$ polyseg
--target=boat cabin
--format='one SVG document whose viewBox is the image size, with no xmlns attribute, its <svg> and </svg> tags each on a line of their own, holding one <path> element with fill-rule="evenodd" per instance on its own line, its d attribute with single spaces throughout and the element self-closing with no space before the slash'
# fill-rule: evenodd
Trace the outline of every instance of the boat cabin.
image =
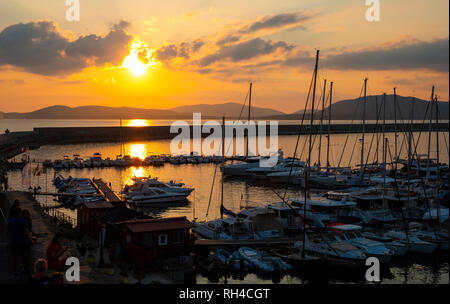
<svg viewBox="0 0 450 304">
<path fill-rule="evenodd" d="M 362 228 L 361 226 L 357 225 L 348 224 L 336 223 L 331 223 L 333 224 L 328 224 L 327 227 L 334 232 L 334 236 L 337 241 L 348 241 L 352 239 L 358 238 L 362 238 L 364 237 L 361 232 Z"/>
</svg>

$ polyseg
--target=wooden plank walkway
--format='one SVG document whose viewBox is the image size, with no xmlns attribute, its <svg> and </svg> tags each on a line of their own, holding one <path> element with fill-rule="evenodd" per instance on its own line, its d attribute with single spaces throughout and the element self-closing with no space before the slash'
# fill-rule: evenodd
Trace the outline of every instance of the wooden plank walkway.
<svg viewBox="0 0 450 304">
<path fill-rule="evenodd" d="M 97 179 L 93 178 L 92 181 L 93 186 L 96 188 L 105 199 L 107 201 L 113 203 L 118 203 L 122 202 L 122 201 L 114 191 L 101 179 Z"/>
</svg>

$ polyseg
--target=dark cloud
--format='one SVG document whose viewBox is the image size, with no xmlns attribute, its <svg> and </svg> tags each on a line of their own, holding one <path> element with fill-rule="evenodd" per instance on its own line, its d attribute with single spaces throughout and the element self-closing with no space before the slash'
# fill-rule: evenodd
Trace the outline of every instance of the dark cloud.
<svg viewBox="0 0 450 304">
<path fill-rule="evenodd" d="M 191 55 L 199 50 L 205 43 L 205 42 L 200 39 L 198 39 L 192 42 L 182 42 L 178 44 L 170 44 L 159 49 L 156 53 L 156 58 L 162 61 L 167 61 L 177 57 L 181 57 L 187 59 L 189 59 Z"/>
<path fill-rule="evenodd" d="M 446 38 L 432 41 L 433 42 L 416 42 L 406 43 L 388 48 L 370 50 L 366 50 L 354 52 L 345 52 L 340 54 L 327 57 L 323 65 L 329 68 L 341 70 L 392 70 L 397 69 L 401 70 L 420 69 L 426 69 L 441 72 L 449 72 L 449 40 Z"/>
<path fill-rule="evenodd" d="M 217 61 L 225 59 L 229 59 L 233 61 L 239 61 L 248 59 L 264 55 L 273 53 L 279 49 L 285 50 L 289 50 L 294 47 L 283 41 L 273 42 L 269 40 L 264 40 L 260 38 L 256 38 L 230 46 L 225 46 L 219 49 L 216 53 L 204 57 L 198 62 L 202 66 L 207 66 Z"/>
<path fill-rule="evenodd" d="M 118 64 L 128 52 L 128 44 L 133 37 L 124 31 L 130 24 L 126 21 L 122 20 L 118 24 L 113 26 L 110 32 L 104 37 L 93 34 L 92 35 L 82 36 L 75 40 L 71 41 L 62 35 L 57 28 L 56 24 L 50 21 L 43 21 L 17 24 L 6 27 L 0 34 L 0 65 L 10 65 L 22 68 L 28 72 L 45 75 L 65 75 L 81 71 L 82 69 L 91 65 L 102 65 L 106 63 L 114 64 Z"/>
<path fill-rule="evenodd" d="M 112 30 L 119 31 L 123 31 L 128 29 L 131 25 L 131 23 L 126 20 L 122 19 L 117 23 L 112 25 Z"/>
<path fill-rule="evenodd" d="M 292 25 L 301 23 L 310 19 L 310 16 L 297 12 L 295 13 L 286 13 L 270 16 L 266 16 L 259 20 L 252 23 L 239 31 L 242 33 L 247 33 L 254 32 L 265 29 L 270 29 L 283 27 L 288 25 Z"/>
<path fill-rule="evenodd" d="M 219 46 L 232 43 L 236 42 L 240 40 L 240 36 L 234 35 L 229 35 L 224 38 L 220 39 L 215 44 Z"/>
<path fill-rule="evenodd" d="M 310 19 L 311 16 L 298 12 L 294 12 L 292 13 L 286 13 L 275 15 L 270 16 L 266 16 L 258 20 L 244 26 L 234 32 L 229 34 L 224 37 L 217 40 L 216 45 L 220 46 L 234 43 L 242 39 L 243 36 L 263 30 L 278 29 L 284 28 L 288 27 L 288 29 L 296 28 L 300 28 L 305 29 L 305 27 L 301 24 Z"/>
</svg>

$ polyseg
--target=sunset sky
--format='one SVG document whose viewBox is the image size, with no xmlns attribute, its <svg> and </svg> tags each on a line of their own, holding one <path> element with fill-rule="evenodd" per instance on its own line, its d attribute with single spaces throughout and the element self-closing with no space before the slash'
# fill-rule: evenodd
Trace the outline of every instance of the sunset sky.
<svg viewBox="0 0 450 304">
<path fill-rule="evenodd" d="M 368 94 L 391 93 L 395 85 L 398 94 L 428 99 L 433 83 L 440 100 L 449 101 L 449 4 L 448 0 L 380 0 L 380 22 L 368 22 L 365 18 L 367 7 L 364 0 L 260 0 L 256 1 L 228 0 L 170 0 L 164 1 L 142 0 L 81 0 L 80 22 L 66 21 L 66 0 L 1 0 L 0 8 L 0 112 L 26 112 L 53 105 L 92 105 L 123 106 L 164 109 L 182 105 L 205 103 L 243 102 L 251 80 L 254 84 L 254 106 L 273 108 L 288 113 L 303 109 L 313 68 L 315 50 L 320 49 L 319 77 L 334 82 L 334 100 L 359 97 L 364 77 L 369 77 Z M 123 60 L 132 52 L 148 65 L 141 70 L 126 65 Z"/>
</svg>

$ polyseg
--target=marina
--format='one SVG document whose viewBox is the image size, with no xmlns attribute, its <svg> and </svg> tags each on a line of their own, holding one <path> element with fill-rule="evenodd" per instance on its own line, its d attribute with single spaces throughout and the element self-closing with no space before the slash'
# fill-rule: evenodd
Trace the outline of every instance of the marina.
<svg viewBox="0 0 450 304">
<path fill-rule="evenodd" d="M 435 299 L 450 286 L 450 172 L 449 1 L 356 0 L 206 1 L 54 0 L 50 1 L 0 0 L 0 286 L 5 288 L 3 295 L 19 301 L 71 301 L 117 302 L 119 297 L 168 303 L 277 303 L 289 301 L 331 301 L 384 303 L 394 295 L 402 296 L 401 302 L 417 302 L 416 294 Z"/>
<path fill-rule="evenodd" d="M 436 164 L 418 159 L 414 175 L 405 175 L 403 158 L 389 158 L 385 165 L 398 169 L 383 175 L 384 164 L 365 168 L 365 183 L 362 187 L 346 177 L 344 187 L 333 187 L 328 183 L 311 183 L 309 200 L 304 201 L 304 173 L 308 163 L 286 156 L 295 154 L 290 148 L 296 136 L 285 136 L 280 138 L 281 153 L 278 165 L 256 175 L 251 167 L 243 171 L 248 174 L 233 176 L 220 168 L 245 162 L 245 158 L 195 155 L 173 156 L 168 153 L 168 141 L 163 140 L 132 143 L 83 144 L 84 150 L 79 149 L 80 145 L 52 145 L 24 152 L 33 172 L 30 183 L 39 190 L 21 186 L 22 172 L 17 169 L 7 171 L 10 186 L 15 190 L 30 191 L 42 205 L 57 209 L 62 218 L 77 218 L 82 206 L 104 202 L 111 203 L 114 208 L 127 208 L 154 218 L 169 219 L 185 216 L 193 223 L 192 232 L 195 238 L 189 246 L 197 282 L 239 282 L 243 280 L 257 282 L 321 282 L 363 282 L 364 259 L 368 256 L 377 256 L 383 266 L 383 281 L 388 282 L 415 282 L 399 274 L 405 269 L 414 269 L 429 255 L 440 262 L 429 270 L 440 274 L 434 277 L 439 283 L 448 279 L 448 238 L 445 230 L 448 224 L 448 187 L 434 188 L 439 177 L 445 183 L 449 167 L 443 162 L 438 167 L 439 176 L 435 175 L 424 189 L 422 181 L 428 174 L 422 167 L 437 168 Z M 225 224 L 235 226 L 234 234 L 220 238 L 214 237 L 206 238 L 197 233 L 195 226 L 209 221 L 224 233 Z M 334 163 L 328 167 L 336 177 L 360 172 L 358 160 L 345 153 L 347 165 L 338 170 Z M 156 191 L 186 193 L 179 203 L 166 201 L 150 202 L 150 191 L 162 198 L 165 193 Z M 210 184 L 213 175 L 224 184 L 223 203 L 217 203 L 221 195 L 220 187 Z M 69 150 L 77 152 L 73 158 L 64 157 L 59 161 L 48 161 L 55 152 L 59 155 L 67 155 Z M 429 196 L 439 193 L 440 205 L 427 205 Z M 124 158 L 116 157 L 117 163 L 111 162 L 118 150 L 130 153 Z M 282 172 L 287 172 L 287 179 L 274 181 L 271 177 Z M 144 205 L 135 203 L 132 197 L 145 197 L 148 202 Z M 425 140 L 417 154 L 423 159 L 427 146 Z M 437 158 L 448 163 L 445 144 L 441 148 L 444 152 Z M 386 143 L 393 149 L 391 133 L 385 133 Z M 350 269 L 350 277 L 340 275 L 339 269 Z M 315 244 L 328 244 L 327 254 Z M 401 198 L 408 196 L 408 185 L 414 191 L 409 200 Z M 435 133 L 442 137 L 440 143 L 445 143 L 446 133 Z M 317 172 L 328 172 L 316 165 Z M 316 164 L 320 157 L 312 154 Z M 441 227 L 439 231 L 432 228 L 435 224 Z M 204 176 L 209 176 L 209 182 L 203 182 Z M 370 151 L 375 160 L 377 151 Z M 278 230 L 277 237 L 273 237 L 274 229 Z M 83 158 L 90 150 L 92 156 Z M 421 133 L 411 133 L 418 138 Z M 353 135 L 356 142 L 360 135 Z M 404 232 L 404 220 L 408 233 Z M 340 147 L 332 146 L 336 152 Z M 404 155 L 406 147 L 399 153 Z M 429 280 L 426 274 L 422 280 Z"/>
</svg>

